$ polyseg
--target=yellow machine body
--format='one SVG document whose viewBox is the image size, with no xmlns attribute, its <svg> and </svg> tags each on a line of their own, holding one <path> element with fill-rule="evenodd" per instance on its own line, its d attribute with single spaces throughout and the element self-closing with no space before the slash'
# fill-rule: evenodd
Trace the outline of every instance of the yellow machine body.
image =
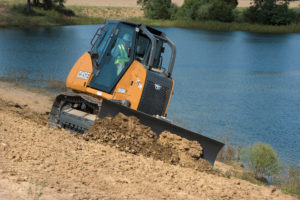
<svg viewBox="0 0 300 200">
<path fill-rule="evenodd" d="M 71 89 L 75 92 L 88 94 L 99 99 L 101 101 L 102 97 L 111 100 L 119 100 L 121 101 L 126 100 L 130 102 L 130 108 L 135 110 L 139 109 L 138 108 L 145 84 L 147 73 L 147 69 L 139 62 L 135 60 L 129 67 L 116 86 L 111 94 L 92 88 L 88 87 L 93 76 L 93 69 L 92 62 L 90 54 L 87 52 L 85 52 L 74 65 L 69 74 L 66 80 L 66 87 Z M 174 86 L 174 80 L 171 92 L 172 93 Z M 170 94 L 168 104 L 169 104 L 171 96 Z M 155 70 L 162 73 L 159 69 Z M 165 117 L 167 109 L 166 109 L 164 115 Z"/>
</svg>

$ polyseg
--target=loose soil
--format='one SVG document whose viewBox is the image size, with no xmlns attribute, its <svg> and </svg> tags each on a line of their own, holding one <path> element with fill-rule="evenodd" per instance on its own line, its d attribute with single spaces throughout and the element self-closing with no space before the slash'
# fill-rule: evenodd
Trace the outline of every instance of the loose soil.
<svg viewBox="0 0 300 200">
<path fill-rule="evenodd" d="M 212 173 L 212 169 L 207 170 L 206 166 L 199 157 L 202 151 L 199 144 L 182 139 L 170 133 L 166 132 L 159 138 L 147 127 L 140 125 L 136 118 L 119 115 L 115 118 L 108 118 L 98 121 L 86 135 L 72 134 L 68 131 L 49 127 L 47 119 L 51 100 L 55 97 L 42 91 L 28 88 L 10 83 L 0 81 L 0 199 L 150 199 L 297 199 L 296 197 L 285 195 L 275 188 L 255 185 L 233 177 L 229 178 L 222 177 L 217 173 Z M 36 106 L 41 109 L 34 108 Z"/>
<path fill-rule="evenodd" d="M 185 167 L 189 167 L 199 171 L 212 171 L 211 165 L 206 161 L 200 158 L 202 154 L 202 147 L 198 142 L 185 139 L 169 132 L 165 131 L 158 137 L 150 128 L 139 123 L 139 121 L 135 116 L 128 117 L 120 113 L 114 118 L 108 117 L 104 119 L 98 119 L 90 129 L 88 133 L 84 134 L 83 137 L 86 141 L 93 140 L 103 144 L 108 144 L 113 147 L 115 147 L 121 151 L 138 155 L 142 155 L 146 157 L 151 157 L 169 164 L 178 165 Z"/>
</svg>

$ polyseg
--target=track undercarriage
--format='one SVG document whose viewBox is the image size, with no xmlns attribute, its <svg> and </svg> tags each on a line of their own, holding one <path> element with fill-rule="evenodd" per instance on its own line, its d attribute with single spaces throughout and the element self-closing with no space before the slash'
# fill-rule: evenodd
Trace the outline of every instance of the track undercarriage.
<svg viewBox="0 0 300 200">
<path fill-rule="evenodd" d="M 97 116 L 97 111 L 101 110 L 101 102 L 97 99 L 83 94 L 69 93 L 64 93 L 57 96 L 50 113 L 49 121 L 50 125 L 58 128 L 62 128 L 77 132 L 82 134 L 88 130 L 95 120 Z"/>
</svg>

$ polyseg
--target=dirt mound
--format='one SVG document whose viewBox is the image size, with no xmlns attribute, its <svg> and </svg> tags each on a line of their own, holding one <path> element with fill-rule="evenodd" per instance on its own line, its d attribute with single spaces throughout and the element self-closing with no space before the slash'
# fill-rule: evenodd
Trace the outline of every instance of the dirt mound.
<svg viewBox="0 0 300 200">
<path fill-rule="evenodd" d="M 200 171 L 212 169 L 210 164 L 201 158 L 202 152 L 202 147 L 197 141 L 190 141 L 181 137 L 166 131 L 161 133 L 159 138 L 149 127 L 140 124 L 138 118 L 132 116 L 128 117 L 120 113 L 113 118 L 109 117 L 96 120 L 94 124 L 87 133 L 82 136 L 86 140 L 93 140 L 113 146 L 122 151 L 154 158 L 168 163 L 185 167 L 193 168 Z"/>
<path fill-rule="evenodd" d="M 166 132 L 161 134 L 160 139 L 148 128 L 138 124 L 137 120 L 133 118 L 106 119 L 98 123 L 103 126 L 93 126 L 94 130 L 102 130 L 103 134 L 95 132 L 84 140 L 83 136 L 72 134 L 66 130 L 48 127 L 46 114 L 52 105 L 51 98 L 43 93 L 35 92 L 13 84 L 5 83 L 0 81 L 0 199 L 14 200 L 19 199 L 63 200 L 102 199 L 185 199 L 230 199 L 236 200 L 245 199 L 300 199 L 294 196 L 285 195 L 279 190 L 273 187 L 258 186 L 232 176 L 230 178 L 211 173 L 202 172 L 186 167 L 189 165 L 184 156 L 192 160 L 193 164 L 201 161 L 196 159 L 202 154 L 198 144 L 193 143 Z M 153 155 L 163 157 L 161 152 L 165 152 L 164 157 L 171 155 L 178 165 L 171 165 L 160 160 L 152 159 Z M 105 139 L 104 132 L 115 131 L 114 137 L 117 139 L 113 142 L 110 138 L 112 134 L 108 134 Z M 135 139 L 127 139 L 127 142 L 120 143 L 120 136 L 131 138 L 133 134 Z M 143 156 L 141 152 L 147 152 L 146 144 L 151 149 L 149 157 Z M 223 162 L 219 169 L 225 169 L 224 173 L 230 169 Z M 137 141 L 144 141 L 145 145 L 136 146 Z M 103 129 L 105 123 L 111 125 L 110 129 Z M 137 155 L 125 152 L 135 150 Z M 154 154 L 152 149 L 154 144 L 156 149 Z M 131 132 L 135 128 L 140 131 Z M 182 162 L 186 166 L 181 168 Z M 109 145 L 102 145 L 110 143 L 114 148 Z M 101 140 L 107 140 L 102 144 Z M 160 151 L 158 147 L 164 147 Z M 167 150 L 172 151 L 169 155 Z M 9 93 L 5 91 L 14 91 Z"/>
</svg>

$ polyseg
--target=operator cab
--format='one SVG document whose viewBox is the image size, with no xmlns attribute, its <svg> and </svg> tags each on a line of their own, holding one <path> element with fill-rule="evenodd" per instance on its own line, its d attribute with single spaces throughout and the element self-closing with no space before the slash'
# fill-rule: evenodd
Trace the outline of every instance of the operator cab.
<svg viewBox="0 0 300 200">
<path fill-rule="evenodd" d="M 143 25 L 129 22 L 114 20 L 106 20 L 105 25 L 99 29 L 98 29 L 91 42 L 92 47 L 90 51 L 93 65 L 93 77 L 88 87 L 94 88 L 109 93 L 111 93 L 118 82 L 132 63 L 135 60 L 141 63 L 147 70 L 155 71 L 166 78 L 171 78 L 176 52 L 175 46 L 173 44 L 165 35 L 165 34 L 153 28 Z M 171 49 L 171 53 L 169 56 L 169 62 L 166 66 L 162 66 L 167 57 L 164 53 L 166 44 Z"/>
</svg>

